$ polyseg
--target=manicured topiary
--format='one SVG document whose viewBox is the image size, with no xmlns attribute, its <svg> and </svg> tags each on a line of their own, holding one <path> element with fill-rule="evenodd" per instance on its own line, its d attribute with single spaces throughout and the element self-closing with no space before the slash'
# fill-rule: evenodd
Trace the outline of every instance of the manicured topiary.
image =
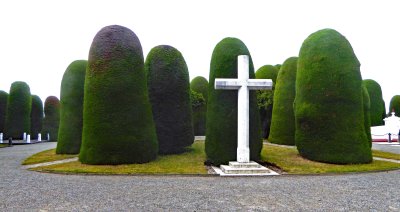
<svg viewBox="0 0 400 212">
<path fill-rule="evenodd" d="M 274 93 L 276 81 L 279 70 L 275 66 L 269 65 L 265 65 L 260 68 L 257 71 L 255 75 L 257 79 L 272 79 L 273 83 L 273 89 L 271 90 L 261 90 L 257 91 L 257 96 L 258 106 L 260 114 L 260 117 L 262 129 L 262 137 L 264 138 L 268 138 L 269 136 L 272 116 L 273 104 Z"/>
<path fill-rule="evenodd" d="M 31 139 L 38 139 L 38 133 L 41 133 L 42 129 L 43 119 L 44 112 L 43 109 L 43 105 L 42 101 L 39 96 L 35 95 L 32 95 L 32 99 L 31 114 L 31 128 L 30 132 L 31 136 Z"/>
<path fill-rule="evenodd" d="M 207 107 L 206 103 L 208 96 L 207 90 L 208 88 L 208 82 L 204 77 L 198 76 L 192 80 L 190 84 L 191 90 L 197 93 L 203 97 L 205 101 L 204 104 L 197 105 L 193 105 L 192 107 L 193 113 L 193 121 L 194 135 L 202 136 L 205 135 L 206 129 L 206 115 Z"/>
<path fill-rule="evenodd" d="M 189 146 L 194 142 L 194 138 L 192 122 L 192 111 L 190 97 L 190 89 L 188 68 L 182 55 L 176 48 L 166 45 L 162 45 L 152 48 L 146 59 L 145 66 L 145 71 L 147 75 L 147 79 L 150 102 L 152 106 L 153 117 L 156 128 L 160 154 L 169 154 L 180 153 L 184 151 L 185 147 Z"/>
<path fill-rule="evenodd" d="M 391 116 L 391 112 L 395 112 L 396 117 L 397 116 L 400 116 L 400 95 L 396 95 L 394 96 L 393 96 L 390 102 L 389 110 L 389 114 L 387 115 Z"/>
<path fill-rule="evenodd" d="M 79 154 L 82 138 L 83 114 L 83 109 L 84 87 L 87 62 L 86 60 L 78 60 L 71 63 L 67 68 L 65 72 L 61 83 L 60 104 L 60 123 L 58 135 L 58 141 L 56 151 L 57 154 Z"/>
<path fill-rule="evenodd" d="M 31 102 L 32 100 L 29 86 L 24 82 L 18 81 L 11 84 L 10 92 L 9 92 L 7 108 L 5 130 L 5 138 L 11 137 L 14 139 L 23 139 L 23 132 L 29 134 L 31 121 L 30 117 L 31 109 Z"/>
<path fill-rule="evenodd" d="M 243 42 L 236 38 L 225 38 L 215 46 L 211 59 L 208 92 L 206 129 L 206 135 L 205 148 L 208 162 L 212 163 L 215 165 L 225 164 L 236 159 L 237 147 L 237 120 L 238 90 L 214 90 L 215 78 L 237 78 L 237 57 L 240 55 L 251 55 Z M 255 160 L 259 160 L 262 146 L 262 142 L 259 115 L 257 105 L 256 93 L 250 90 L 249 103 L 249 116 L 250 120 L 249 127 L 249 133 L 250 159 Z M 255 78 L 253 63 L 250 56 L 249 66 L 249 78 Z"/>
<path fill-rule="evenodd" d="M 48 141 L 57 141 L 58 139 L 58 134 L 60 118 L 60 102 L 58 98 L 54 96 L 50 96 L 46 98 L 44 106 L 44 112 L 45 116 L 43 120 L 42 134 L 42 138 L 47 139 L 48 134 L 50 136 L 50 140 Z"/>
<path fill-rule="evenodd" d="M 382 120 L 386 117 L 386 112 L 385 103 L 383 99 L 382 94 L 381 86 L 375 81 L 371 79 L 365 79 L 367 80 L 363 80 L 363 84 L 366 88 L 368 92 L 371 102 L 370 108 L 371 126 L 377 126 L 384 125 L 384 121 Z"/>
<path fill-rule="evenodd" d="M 134 32 L 123 26 L 113 25 L 102 28 L 96 35 L 91 45 L 85 81 L 84 95 L 82 143 L 79 156 L 81 162 L 87 164 L 115 164 L 144 163 L 155 159 L 158 151 L 158 145 L 148 92 L 144 68 L 144 62 L 141 44 Z"/>
<path fill-rule="evenodd" d="M 0 91 L 0 132 L 2 133 L 4 132 L 6 116 L 7 107 L 8 97 L 8 93 L 4 91 Z"/>
<path fill-rule="evenodd" d="M 345 37 L 336 31 L 331 29 L 324 29 L 311 34 L 304 42 L 299 53 L 298 66 L 296 80 L 295 114 L 296 126 L 296 131 L 295 140 L 297 148 L 302 156 L 311 160 L 339 164 L 362 163 L 370 163 L 372 159 L 371 149 L 365 131 L 363 110 L 362 81 L 360 71 L 360 64 L 350 44 Z"/>
<path fill-rule="evenodd" d="M 271 143 L 274 143 L 288 145 L 295 145 L 295 120 L 293 108 L 293 104 L 295 97 L 295 88 L 297 68 L 297 57 L 291 57 L 286 60 L 283 64 L 279 72 L 276 82 L 274 94 L 272 117 L 271 124 L 270 133 L 268 139 Z"/>
<path fill-rule="evenodd" d="M 362 87 L 363 102 L 364 116 L 364 125 L 365 131 L 368 141 L 369 146 L 372 147 L 372 143 L 371 128 L 370 106 L 371 107 L 370 99 L 368 91 L 364 85 Z"/>
</svg>

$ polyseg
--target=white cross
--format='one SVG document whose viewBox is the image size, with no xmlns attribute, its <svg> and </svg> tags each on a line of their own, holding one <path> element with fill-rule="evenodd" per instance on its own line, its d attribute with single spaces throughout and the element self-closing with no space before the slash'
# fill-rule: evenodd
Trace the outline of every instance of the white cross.
<svg viewBox="0 0 400 212">
<path fill-rule="evenodd" d="M 273 85 L 272 80 L 268 79 L 249 79 L 249 56 L 245 55 L 238 55 L 238 79 L 215 79 L 215 89 L 238 90 L 238 136 L 237 157 L 237 161 L 241 163 L 246 163 L 250 162 L 249 139 L 249 90 L 271 90 Z"/>
</svg>

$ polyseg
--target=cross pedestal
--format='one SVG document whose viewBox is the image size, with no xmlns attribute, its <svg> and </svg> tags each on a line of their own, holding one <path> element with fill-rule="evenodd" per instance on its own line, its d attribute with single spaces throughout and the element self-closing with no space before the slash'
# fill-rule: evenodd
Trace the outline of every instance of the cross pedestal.
<svg viewBox="0 0 400 212">
<path fill-rule="evenodd" d="M 238 132 L 237 161 L 233 162 L 229 162 L 229 166 L 221 165 L 220 175 L 275 175 L 278 174 L 262 166 L 255 162 L 250 161 L 249 138 L 249 90 L 268 90 L 272 89 L 272 80 L 268 79 L 249 79 L 249 56 L 245 55 L 240 55 L 238 58 L 238 79 L 215 79 L 215 89 L 238 90 Z"/>
</svg>

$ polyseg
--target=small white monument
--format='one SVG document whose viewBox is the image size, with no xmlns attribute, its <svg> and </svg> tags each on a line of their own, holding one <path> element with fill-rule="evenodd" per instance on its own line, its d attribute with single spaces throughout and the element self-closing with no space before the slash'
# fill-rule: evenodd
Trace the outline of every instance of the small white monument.
<svg viewBox="0 0 400 212">
<path fill-rule="evenodd" d="M 38 133 L 38 140 L 40 143 L 41 139 L 41 133 Z"/>
<path fill-rule="evenodd" d="M 50 141 L 50 135 L 51 134 L 47 133 L 47 141 Z"/>
<path fill-rule="evenodd" d="M 3 143 L 3 133 L 0 133 L 0 143 Z"/>
<path fill-rule="evenodd" d="M 27 143 L 31 143 L 30 135 L 28 133 L 26 141 Z"/>
<path fill-rule="evenodd" d="M 237 161 L 229 162 L 229 166 L 221 165 L 222 173 L 219 169 L 215 170 L 222 176 L 232 176 L 255 175 L 276 175 L 278 174 L 250 160 L 249 141 L 249 90 L 259 90 L 263 89 L 265 90 L 272 89 L 272 80 L 268 79 L 249 79 L 249 56 L 245 55 L 240 55 L 238 58 L 238 79 L 215 79 L 215 89 L 238 90 L 238 136 L 237 157 Z"/>
<path fill-rule="evenodd" d="M 23 140 L 26 141 L 26 132 L 24 132 L 23 135 Z"/>
</svg>

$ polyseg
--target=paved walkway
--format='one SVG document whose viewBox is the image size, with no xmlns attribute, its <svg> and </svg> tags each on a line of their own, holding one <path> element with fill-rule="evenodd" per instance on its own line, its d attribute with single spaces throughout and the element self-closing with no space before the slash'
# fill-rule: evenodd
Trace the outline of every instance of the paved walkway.
<svg viewBox="0 0 400 212">
<path fill-rule="evenodd" d="M 41 143 L 41 144 L 17 146 L 9 148 L 0 148 L 0 211 L 53 211 L 57 210 L 66 211 L 162 211 L 166 210 L 175 211 L 318 211 L 400 211 L 400 171 L 360 174 L 333 175 L 327 176 L 289 176 L 267 177 L 233 178 L 208 177 L 162 176 L 102 176 L 68 175 L 38 173 L 26 170 L 20 165 L 21 161 L 28 156 L 36 152 L 55 147 L 56 143 Z"/>
</svg>

